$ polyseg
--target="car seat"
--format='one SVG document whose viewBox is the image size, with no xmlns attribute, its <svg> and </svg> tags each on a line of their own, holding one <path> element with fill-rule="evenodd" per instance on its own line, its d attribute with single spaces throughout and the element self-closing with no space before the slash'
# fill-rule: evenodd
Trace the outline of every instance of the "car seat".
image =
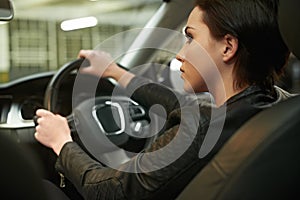
<svg viewBox="0 0 300 200">
<path fill-rule="evenodd" d="M 299 181 L 300 179 L 300 157 L 298 153 L 300 152 L 300 96 L 295 96 L 261 112 L 251 119 L 235 133 L 211 161 L 190 183 L 178 197 L 177 200 L 188 199 L 203 199 L 207 200 L 216 199 L 228 199 L 232 200 L 239 199 L 300 199 Z M 300 58 L 300 15 L 298 11 L 300 4 L 300 0 L 280 0 L 279 13 L 279 23 L 281 32 L 285 41 L 294 55 Z"/>
<path fill-rule="evenodd" d="M 21 148 L 17 143 L 4 133 L 0 131 L 0 146 L 1 166 L 0 164 L 1 178 L 0 188 L 1 194 L 1 199 L 45 199 L 46 193 L 43 187 L 42 188 L 41 174 L 39 170 L 38 163 L 34 162 L 34 157 L 30 157 L 30 152 L 27 152 L 26 149 Z"/>
</svg>

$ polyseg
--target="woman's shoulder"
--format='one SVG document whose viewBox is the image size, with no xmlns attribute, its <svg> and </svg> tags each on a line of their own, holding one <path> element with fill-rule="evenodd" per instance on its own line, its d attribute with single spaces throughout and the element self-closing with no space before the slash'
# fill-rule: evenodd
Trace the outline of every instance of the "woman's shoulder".
<svg viewBox="0 0 300 200">
<path fill-rule="evenodd" d="M 263 91 L 259 93 L 255 95 L 254 95 L 252 103 L 254 106 L 262 108 L 270 107 L 278 103 L 286 100 L 296 95 L 296 94 L 291 93 L 275 85 L 272 88 L 268 90 L 261 90 Z"/>
</svg>

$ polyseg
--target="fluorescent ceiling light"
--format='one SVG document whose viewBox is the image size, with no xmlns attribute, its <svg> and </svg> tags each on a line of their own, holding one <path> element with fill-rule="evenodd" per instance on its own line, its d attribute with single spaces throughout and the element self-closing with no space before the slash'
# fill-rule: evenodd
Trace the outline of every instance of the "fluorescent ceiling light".
<svg viewBox="0 0 300 200">
<path fill-rule="evenodd" d="M 94 17 L 86 17 L 82 18 L 74 19 L 63 21 L 61 24 L 61 29 L 64 31 L 68 31 L 80 29 L 85 28 L 92 27 L 96 26 L 98 22 L 96 18 Z"/>
</svg>

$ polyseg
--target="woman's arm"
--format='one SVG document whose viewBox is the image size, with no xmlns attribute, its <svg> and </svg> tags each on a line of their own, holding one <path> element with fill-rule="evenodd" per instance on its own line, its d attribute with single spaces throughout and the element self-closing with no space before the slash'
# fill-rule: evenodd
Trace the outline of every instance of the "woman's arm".
<svg viewBox="0 0 300 200">
<path fill-rule="evenodd" d="M 66 144 L 63 148 L 60 154 L 55 168 L 69 179 L 86 199 L 139 199 L 156 198 L 162 194 L 168 199 L 180 191 L 187 183 L 190 179 L 206 161 L 200 161 L 198 157 L 199 145 L 198 140 L 204 136 L 197 135 L 197 126 L 199 119 L 195 117 L 195 109 L 189 109 L 184 114 L 184 119 L 180 120 L 181 113 L 175 113 L 176 122 L 182 121 L 168 130 L 159 138 L 153 143 L 149 149 L 134 156 L 131 160 L 115 169 L 103 166 L 89 157 L 77 144 L 71 142 Z"/>
<path fill-rule="evenodd" d="M 162 106 L 165 110 L 167 115 L 175 109 L 183 106 L 190 105 L 192 101 L 184 95 L 177 92 L 158 83 L 154 83 L 150 80 L 145 78 L 136 76 L 132 73 L 120 67 L 114 62 L 112 57 L 107 53 L 102 51 L 90 50 L 81 50 L 79 53 L 79 57 L 84 57 L 90 61 L 91 66 L 86 68 L 81 69 L 81 73 L 89 73 L 101 77 L 108 78 L 112 78 L 117 81 L 119 85 L 126 89 L 129 96 L 136 101 L 147 108 L 151 108 L 151 106 L 156 105 Z"/>
</svg>

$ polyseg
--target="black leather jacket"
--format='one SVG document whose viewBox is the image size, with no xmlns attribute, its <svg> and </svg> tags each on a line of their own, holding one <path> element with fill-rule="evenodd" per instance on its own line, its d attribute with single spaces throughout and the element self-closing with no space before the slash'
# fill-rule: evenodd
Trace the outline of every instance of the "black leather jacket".
<svg viewBox="0 0 300 200">
<path fill-rule="evenodd" d="M 222 106 L 218 108 L 214 107 L 213 104 L 202 100 L 196 100 L 185 95 L 179 95 L 166 88 L 156 85 L 136 76 L 127 87 L 129 94 L 132 94 L 132 98 L 144 106 L 149 107 L 154 104 L 159 104 L 163 106 L 168 114 L 166 130 L 150 147 L 133 158 L 128 162 L 120 166 L 119 170 L 108 168 L 93 160 L 74 142 L 70 142 L 64 145 L 57 160 L 56 169 L 72 182 L 85 199 L 174 199 L 197 173 L 205 166 L 218 151 L 228 138 L 247 120 L 261 110 L 289 97 L 291 95 L 277 87 L 271 90 L 267 90 L 257 86 L 251 86 L 231 98 Z M 161 152 L 156 150 L 163 148 Z M 153 155 L 151 152 L 157 152 Z M 131 171 L 131 173 L 123 171 Z"/>
</svg>

